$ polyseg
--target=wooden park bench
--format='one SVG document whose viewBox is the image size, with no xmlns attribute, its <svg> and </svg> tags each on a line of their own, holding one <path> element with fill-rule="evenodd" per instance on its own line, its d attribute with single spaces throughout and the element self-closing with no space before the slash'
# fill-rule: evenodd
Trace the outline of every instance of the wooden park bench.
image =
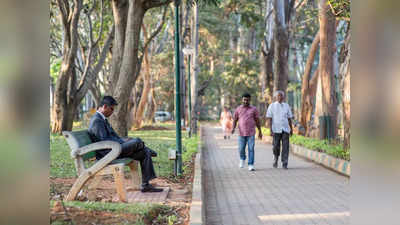
<svg viewBox="0 0 400 225">
<path fill-rule="evenodd" d="M 132 175 L 132 184 L 134 189 L 139 189 L 141 183 L 138 168 L 138 161 L 128 158 L 117 159 L 121 151 L 121 146 L 118 142 L 110 141 L 102 141 L 93 143 L 87 130 L 83 130 L 79 131 L 62 131 L 63 135 L 66 139 L 71 149 L 71 156 L 74 160 L 78 177 L 65 199 L 67 201 L 73 201 L 86 183 L 90 180 L 92 181 L 89 186 L 88 191 L 95 190 L 102 179 L 103 175 L 113 175 L 116 186 L 117 193 L 120 200 L 127 203 L 126 184 L 124 176 L 124 167 L 129 165 Z M 84 162 L 95 157 L 95 150 L 110 149 L 112 150 L 105 156 L 89 167 L 87 169 Z"/>
</svg>

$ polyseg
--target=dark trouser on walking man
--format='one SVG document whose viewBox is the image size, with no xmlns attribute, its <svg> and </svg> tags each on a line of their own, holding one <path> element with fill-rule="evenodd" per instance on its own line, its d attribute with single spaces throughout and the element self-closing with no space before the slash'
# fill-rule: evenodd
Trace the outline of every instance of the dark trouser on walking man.
<svg viewBox="0 0 400 225">
<path fill-rule="evenodd" d="M 282 130 L 282 133 L 274 133 L 273 140 L 273 146 L 274 162 L 273 167 L 276 168 L 280 153 L 281 143 L 282 141 L 282 155 L 281 159 L 282 163 L 284 169 L 287 169 L 289 152 L 289 133 L 283 132 Z"/>
</svg>

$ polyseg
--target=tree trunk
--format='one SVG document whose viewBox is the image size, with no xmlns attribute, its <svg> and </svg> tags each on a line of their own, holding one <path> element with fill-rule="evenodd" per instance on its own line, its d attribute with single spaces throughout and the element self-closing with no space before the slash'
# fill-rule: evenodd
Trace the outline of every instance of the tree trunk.
<svg viewBox="0 0 400 225">
<path fill-rule="evenodd" d="M 136 81 L 136 70 L 138 62 L 138 52 L 141 27 L 144 15 L 146 11 L 140 0 L 135 0 L 130 2 L 129 6 L 124 48 L 120 71 L 117 83 L 114 90 L 114 96 L 119 105 L 116 108 L 113 115 L 112 114 L 111 122 L 116 132 L 121 136 L 127 136 L 127 131 L 128 129 L 126 121 L 128 114 L 128 102 L 132 88 Z"/>
<path fill-rule="evenodd" d="M 138 128 L 141 126 L 143 119 L 143 115 L 146 104 L 148 100 L 148 96 L 150 89 L 150 62 L 148 54 L 149 50 L 148 46 L 144 51 L 144 57 L 145 69 L 143 72 L 143 89 L 139 104 L 138 105 L 135 115 L 135 119 L 133 123 L 134 127 Z M 148 40 L 148 37 L 146 29 L 144 25 L 142 25 L 143 33 L 145 41 Z"/>
<path fill-rule="evenodd" d="M 344 149 L 349 149 L 350 147 L 350 129 L 351 125 L 350 116 L 350 66 L 351 48 L 351 44 L 350 42 L 351 36 L 349 32 L 344 45 L 344 53 L 343 53 L 345 58 L 343 63 L 341 64 L 340 71 L 342 75 L 342 97 L 343 95 L 342 102 L 343 111 L 344 143 Z"/>
<path fill-rule="evenodd" d="M 313 111 L 315 107 L 316 97 L 317 93 L 317 89 L 319 73 L 319 69 L 318 66 L 316 70 L 315 70 L 311 79 L 309 82 L 309 95 L 307 101 L 309 101 L 310 105 L 309 106 L 305 112 L 306 123 L 305 132 L 305 136 L 309 137 L 310 135 L 311 137 L 312 125 L 312 117 Z M 314 117 L 314 121 L 315 123 L 315 119 Z"/>
<path fill-rule="evenodd" d="M 250 28 L 248 36 L 248 48 L 250 56 L 252 56 L 252 60 L 255 60 L 257 56 L 258 55 L 254 54 L 255 51 L 257 47 L 256 46 L 256 40 L 257 38 L 256 27 L 254 26 Z"/>
<path fill-rule="evenodd" d="M 128 0 L 112 0 L 113 15 L 115 27 L 115 37 L 113 45 L 112 58 L 111 73 L 110 80 L 107 82 L 108 86 L 107 90 L 109 91 L 108 95 L 112 95 L 116 86 L 118 79 L 122 62 L 122 58 L 124 53 L 125 37 L 125 33 L 127 24 L 129 4 L 128 5 Z"/>
<path fill-rule="evenodd" d="M 73 126 L 73 122 L 76 110 L 76 107 L 69 105 L 64 105 L 59 107 L 62 109 L 62 112 L 57 115 L 58 117 L 57 116 L 58 119 L 54 121 L 53 125 L 54 127 L 52 132 L 55 133 L 60 133 L 63 131 L 71 131 Z M 54 129 L 58 127 L 59 131 L 55 131 Z"/>
<path fill-rule="evenodd" d="M 337 131 L 337 102 L 335 90 L 334 57 L 336 51 L 335 47 L 336 35 L 336 24 L 334 16 L 330 10 L 326 0 L 321 0 L 319 7 L 320 35 L 320 46 L 319 83 L 320 99 L 317 99 L 317 105 L 320 104 L 318 108 L 320 114 L 317 116 L 329 115 L 331 119 L 331 124 L 333 128 L 333 132 L 332 137 L 335 138 Z M 318 118 L 319 117 L 315 117 L 315 121 L 319 124 Z"/>
<path fill-rule="evenodd" d="M 230 45 L 232 52 L 231 56 L 233 64 L 238 63 L 238 54 L 240 50 L 240 37 L 239 26 L 240 28 L 239 20 L 239 16 L 235 14 L 233 14 L 233 21 L 234 23 L 231 30 L 230 31 Z"/>
<path fill-rule="evenodd" d="M 312 98 L 310 86 L 310 77 L 312 68 L 314 61 L 315 56 L 319 47 L 320 35 L 318 31 L 314 39 L 310 48 L 309 55 L 306 64 L 304 74 L 302 79 L 301 98 L 301 114 L 300 123 L 305 130 L 306 134 L 308 129 L 308 124 L 311 119 L 311 114 L 313 106 L 312 102 Z"/>
<path fill-rule="evenodd" d="M 180 71 L 180 100 L 181 98 L 180 103 L 181 103 L 180 107 L 181 113 L 180 111 L 181 119 L 183 122 L 183 126 L 185 126 L 186 122 L 186 117 L 185 112 L 186 112 L 185 108 L 186 104 L 186 80 L 186 76 L 184 62 L 184 55 L 182 50 L 185 46 L 185 39 L 184 32 L 182 32 L 184 27 L 184 23 L 185 23 L 189 22 L 187 21 L 188 17 L 185 16 L 185 22 L 183 19 L 185 13 L 183 9 L 183 8 L 185 4 L 180 4 L 180 13 L 179 18 L 180 16 L 179 31 L 180 36 L 181 34 L 180 43 L 180 47 L 179 51 L 180 57 L 179 56 L 180 62 L 179 61 Z M 185 7 L 186 11 L 186 15 L 188 12 L 188 7 Z"/>
<path fill-rule="evenodd" d="M 150 96 L 147 107 L 145 119 L 146 122 L 152 124 L 153 122 L 154 114 L 156 110 L 156 104 L 154 88 L 154 81 L 152 76 L 149 78 L 151 79 L 150 84 L 151 85 Z"/>
<path fill-rule="evenodd" d="M 95 108 L 99 107 L 99 106 L 101 99 L 101 95 L 100 91 L 95 85 L 91 85 L 91 88 L 90 86 L 89 91 L 92 97 L 94 102 L 95 102 Z"/>
<path fill-rule="evenodd" d="M 265 18 L 266 22 L 268 37 L 263 39 L 265 43 L 266 41 L 266 58 L 265 60 L 266 64 L 265 68 L 267 82 L 266 80 L 266 87 L 268 90 L 267 100 L 269 104 L 272 103 L 273 99 L 273 91 L 274 83 L 273 85 L 274 75 L 274 68 L 273 66 L 275 50 L 274 37 L 274 32 L 275 22 L 274 17 L 271 16 L 271 18 Z M 266 17 L 271 13 L 273 16 L 272 12 L 273 8 L 273 4 L 272 0 L 267 0 L 267 13 Z"/>
<path fill-rule="evenodd" d="M 128 116 L 128 103 L 131 91 L 134 86 L 138 76 L 138 71 L 137 69 L 139 64 L 138 53 L 140 38 L 141 27 L 145 13 L 148 9 L 165 5 L 170 3 L 172 0 L 163 1 L 137 0 L 130 0 L 128 9 L 126 27 L 123 41 L 122 38 L 118 40 L 124 43 L 116 43 L 117 46 L 123 46 L 123 51 L 121 64 L 118 75 L 114 74 L 111 83 L 116 84 L 113 93 L 114 98 L 118 101 L 118 107 L 115 108 L 114 113 L 111 117 L 111 123 L 116 132 L 121 136 L 127 136 L 128 125 L 127 120 Z M 118 67 L 119 64 L 114 59 L 113 64 L 113 68 Z M 117 20 L 118 18 L 113 19 Z"/>
<path fill-rule="evenodd" d="M 193 23 L 194 29 L 192 29 L 193 31 L 193 36 L 192 40 L 194 41 L 194 53 L 192 59 L 193 71 L 193 75 L 191 78 L 191 93 L 192 113 L 190 131 L 191 129 L 192 134 L 197 134 L 197 122 L 199 118 L 198 111 L 199 113 L 199 108 L 198 85 L 198 75 L 200 68 L 198 64 L 198 54 L 199 36 L 198 29 L 199 31 L 198 10 L 198 6 L 196 3 L 193 5 L 194 9 L 194 15 Z"/>
<path fill-rule="evenodd" d="M 260 58 L 259 56 L 260 64 L 260 74 L 259 78 L 261 86 L 261 94 L 262 100 L 260 103 L 260 115 L 265 115 L 267 108 L 268 102 L 266 94 L 267 92 L 267 83 L 266 64 L 266 55 L 265 51 L 263 51 L 264 46 L 263 48 L 264 43 L 262 43 L 262 50 L 260 53 Z M 264 123 L 262 120 L 262 124 L 264 124 Z"/>
<path fill-rule="evenodd" d="M 273 86 L 274 74 L 274 69 L 273 65 L 274 57 L 274 41 L 272 38 L 271 48 L 266 57 L 266 68 L 267 84 L 266 88 L 268 89 L 268 102 L 271 103 L 272 103 L 273 97 L 273 90 L 274 84 Z"/>
<path fill-rule="evenodd" d="M 273 6 L 272 1 L 266 0 L 265 3 L 266 7 L 264 20 L 265 24 L 265 33 L 263 39 L 262 46 L 262 50 L 260 55 L 261 75 L 261 90 L 263 100 L 260 105 L 260 111 L 261 115 L 265 115 L 268 105 L 272 102 L 273 90 L 273 71 L 274 49 L 274 41 L 273 34 L 274 20 L 271 15 Z"/>
<path fill-rule="evenodd" d="M 128 125 L 127 127 L 132 127 L 134 120 L 135 122 L 135 117 L 138 106 L 138 104 L 140 100 L 140 96 L 138 96 L 138 93 L 141 93 L 141 91 L 139 87 L 143 87 L 143 85 L 141 83 L 141 77 L 138 79 L 140 80 L 135 83 L 138 85 L 136 85 L 132 88 L 130 97 L 128 103 L 128 111 L 129 113 L 126 121 Z"/>
<path fill-rule="evenodd" d="M 350 69 L 347 69 L 347 72 L 343 82 L 344 82 L 343 87 L 343 103 L 344 127 L 344 149 L 349 149 L 350 147 L 350 133 L 351 123 L 350 116 L 351 118 L 350 103 Z"/>
<path fill-rule="evenodd" d="M 274 0 L 275 24 L 274 38 L 275 52 L 274 51 L 275 56 L 274 63 L 274 91 L 280 90 L 286 92 L 288 84 L 288 62 L 289 40 L 288 31 L 285 16 L 285 5 L 286 1 L 278 0 Z"/>
<path fill-rule="evenodd" d="M 70 6 L 61 6 L 65 3 L 58 1 L 61 12 L 61 16 L 64 32 L 63 56 L 60 73 L 56 83 L 52 113 L 52 118 L 51 131 L 54 133 L 60 133 L 64 130 L 70 130 L 72 129 L 74 110 L 70 109 L 75 106 L 74 98 L 70 95 L 75 93 L 76 85 L 76 77 L 74 63 L 76 57 L 78 45 L 78 31 L 77 31 L 80 14 L 82 7 L 82 0 L 75 0 L 73 11 L 69 15 L 65 10 L 65 8 Z"/>
<path fill-rule="evenodd" d="M 261 60 L 261 82 L 263 98 L 264 102 L 261 103 L 261 109 L 260 111 L 261 115 L 265 115 L 267 109 L 270 103 L 272 103 L 273 97 L 273 71 L 274 49 L 274 42 L 272 38 L 272 43 L 270 44 L 271 48 L 270 49 L 264 48 L 268 51 L 262 51 L 260 58 Z"/>
</svg>

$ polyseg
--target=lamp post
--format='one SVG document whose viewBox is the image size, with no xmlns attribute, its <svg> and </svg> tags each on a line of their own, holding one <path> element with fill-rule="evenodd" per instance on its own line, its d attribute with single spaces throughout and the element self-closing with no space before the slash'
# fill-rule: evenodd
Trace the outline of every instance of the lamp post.
<svg viewBox="0 0 400 225">
<path fill-rule="evenodd" d="M 191 108 L 192 110 L 191 103 L 191 81 L 190 70 L 191 58 L 191 54 L 193 54 L 194 50 L 192 47 L 188 46 L 183 49 L 183 53 L 186 55 L 188 55 L 188 111 L 189 129 L 189 137 L 191 137 Z"/>
<path fill-rule="evenodd" d="M 175 60 L 176 82 L 176 100 L 175 111 L 176 117 L 175 115 L 176 127 L 176 148 L 175 171 L 175 175 L 181 175 L 182 173 L 182 153 L 181 130 L 181 113 L 180 90 L 180 56 L 179 49 L 180 51 L 179 41 L 180 43 L 179 36 L 179 8 L 180 0 L 175 0 Z"/>
</svg>

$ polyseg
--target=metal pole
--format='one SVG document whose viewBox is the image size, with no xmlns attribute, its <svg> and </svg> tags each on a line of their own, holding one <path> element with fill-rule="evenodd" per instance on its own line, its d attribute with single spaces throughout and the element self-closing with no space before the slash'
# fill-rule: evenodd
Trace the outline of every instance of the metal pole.
<svg viewBox="0 0 400 225">
<path fill-rule="evenodd" d="M 189 113 L 188 117 L 189 123 L 189 137 L 191 137 L 191 132 L 192 132 L 190 128 L 191 126 L 191 81 L 190 70 L 191 58 L 191 54 L 189 54 L 188 57 L 188 84 L 189 82 L 188 89 L 188 106 L 189 104 L 188 109 Z"/>
<path fill-rule="evenodd" d="M 179 41 L 179 4 L 179 0 L 175 0 L 175 59 L 176 81 L 176 107 L 175 111 L 176 115 L 175 121 L 176 120 L 176 155 L 176 159 L 177 167 L 176 165 L 177 174 L 180 175 L 182 174 L 182 159 L 181 152 L 182 154 L 181 132 L 181 116 L 180 85 L 180 57 L 179 50 L 180 52 Z"/>
</svg>

